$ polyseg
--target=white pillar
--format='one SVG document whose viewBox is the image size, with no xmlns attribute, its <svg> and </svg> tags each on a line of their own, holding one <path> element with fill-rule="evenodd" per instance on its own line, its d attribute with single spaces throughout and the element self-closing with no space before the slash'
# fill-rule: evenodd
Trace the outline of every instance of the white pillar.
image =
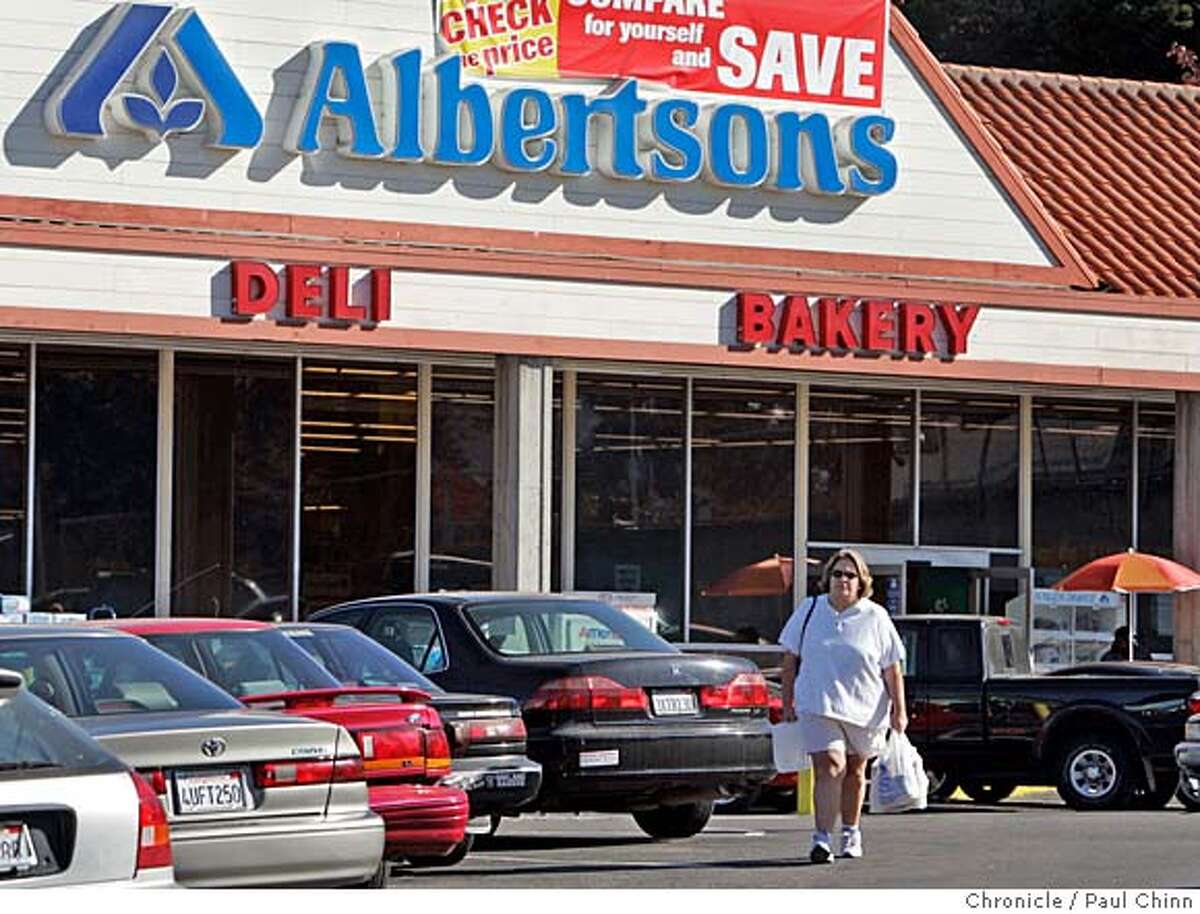
<svg viewBox="0 0 1200 914">
<path fill-rule="evenodd" d="M 495 589 L 543 592 L 550 590 L 549 557 L 551 548 L 549 503 L 552 493 L 551 443 L 552 439 L 552 369 L 544 361 L 505 356 L 497 358 L 496 369 L 492 584 Z"/>
<path fill-rule="evenodd" d="M 1174 489 L 1173 530 L 1175 560 L 1191 568 L 1200 568 L 1200 393 L 1176 393 L 1176 436 L 1174 470 Z M 1200 663 L 1200 590 L 1176 597 L 1174 615 L 1174 659 L 1186 663 Z"/>
</svg>

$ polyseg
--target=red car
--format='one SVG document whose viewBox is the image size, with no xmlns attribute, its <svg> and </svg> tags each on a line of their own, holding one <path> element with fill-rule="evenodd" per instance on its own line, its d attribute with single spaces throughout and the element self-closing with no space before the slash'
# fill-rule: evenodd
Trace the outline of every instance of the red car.
<svg viewBox="0 0 1200 914">
<path fill-rule="evenodd" d="M 422 690 L 404 687 L 344 687 L 299 647 L 269 623 L 237 619 L 173 618 L 148 620 L 126 619 L 93 623 L 136 634 L 196 671 L 247 705 L 338 723 L 351 732 L 363 755 L 371 808 L 386 821 L 385 860 L 407 860 L 415 865 L 456 863 L 470 846 L 465 834 L 470 806 L 465 791 L 438 783 L 451 772 L 451 751 L 441 719 Z"/>
</svg>

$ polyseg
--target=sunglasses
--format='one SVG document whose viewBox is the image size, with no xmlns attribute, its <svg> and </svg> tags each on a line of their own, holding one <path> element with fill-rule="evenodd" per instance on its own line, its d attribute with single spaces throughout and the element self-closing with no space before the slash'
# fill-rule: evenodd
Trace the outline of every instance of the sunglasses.
<svg viewBox="0 0 1200 914">
<path fill-rule="evenodd" d="M 833 579 L 856 580 L 859 576 L 856 572 L 850 571 L 834 570 L 830 573 L 829 577 Z"/>
</svg>

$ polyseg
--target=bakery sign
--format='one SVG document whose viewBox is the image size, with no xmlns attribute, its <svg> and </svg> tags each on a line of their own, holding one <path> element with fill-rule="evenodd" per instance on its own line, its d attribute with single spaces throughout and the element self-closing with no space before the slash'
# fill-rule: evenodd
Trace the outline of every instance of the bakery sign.
<svg viewBox="0 0 1200 914">
<path fill-rule="evenodd" d="M 516 174 L 550 173 L 568 181 L 598 173 L 617 180 L 684 184 L 696 181 L 734 190 L 876 197 L 892 191 L 900 175 L 899 163 L 891 148 L 897 123 L 882 112 L 889 3 L 883 0 L 504 0 L 440 0 L 436 12 L 438 54 L 408 47 L 365 61 L 357 43 L 335 38 L 310 42 L 304 50 L 305 74 L 297 98 L 278 99 L 287 109 L 283 148 L 298 157 L 332 154 L 376 163 L 381 173 L 422 163 L 459 169 L 491 165 Z M 167 4 L 123 3 L 113 8 L 49 94 L 43 110 L 46 127 L 55 136 L 98 142 L 114 131 L 137 132 L 153 144 L 187 132 L 203 132 L 210 147 L 233 152 L 258 148 L 267 140 L 263 113 L 272 99 L 251 93 L 197 10 Z M 584 92 L 580 81 L 605 84 L 603 91 Z"/>
</svg>

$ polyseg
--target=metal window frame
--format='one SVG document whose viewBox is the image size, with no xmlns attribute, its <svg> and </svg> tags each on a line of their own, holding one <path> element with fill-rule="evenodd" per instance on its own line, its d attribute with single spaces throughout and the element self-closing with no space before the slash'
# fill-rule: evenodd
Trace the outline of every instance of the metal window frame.
<svg viewBox="0 0 1200 914">
<path fill-rule="evenodd" d="M 685 381 L 684 438 L 684 474 L 683 563 L 683 643 L 691 643 L 692 551 L 693 483 L 693 462 L 692 458 L 694 409 L 694 378 L 690 375 Z"/>
<path fill-rule="evenodd" d="M 175 397 L 175 350 L 164 346 L 158 350 L 157 406 L 155 558 L 154 597 L 154 614 L 161 619 L 171 615 L 173 563 L 173 535 L 174 513 L 173 509 Z"/>
<path fill-rule="evenodd" d="M 34 566 L 36 486 L 36 455 L 37 361 L 38 345 L 36 341 L 29 344 L 27 407 L 26 460 L 26 477 L 25 496 L 26 500 L 25 521 L 25 597 L 33 605 L 35 564 Z"/>
<path fill-rule="evenodd" d="M 417 444 L 414 541 L 414 591 L 420 593 L 429 590 L 430 574 L 432 510 L 431 493 L 432 471 L 432 421 L 433 365 L 422 360 L 417 366 Z"/>
<path fill-rule="evenodd" d="M 562 371 L 561 448 L 562 462 L 560 536 L 560 584 L 562 591 L 568 593 L 575 590 L 576 502 L 576 458 L 578 373 L 572 369 Z"/>
</svg>

